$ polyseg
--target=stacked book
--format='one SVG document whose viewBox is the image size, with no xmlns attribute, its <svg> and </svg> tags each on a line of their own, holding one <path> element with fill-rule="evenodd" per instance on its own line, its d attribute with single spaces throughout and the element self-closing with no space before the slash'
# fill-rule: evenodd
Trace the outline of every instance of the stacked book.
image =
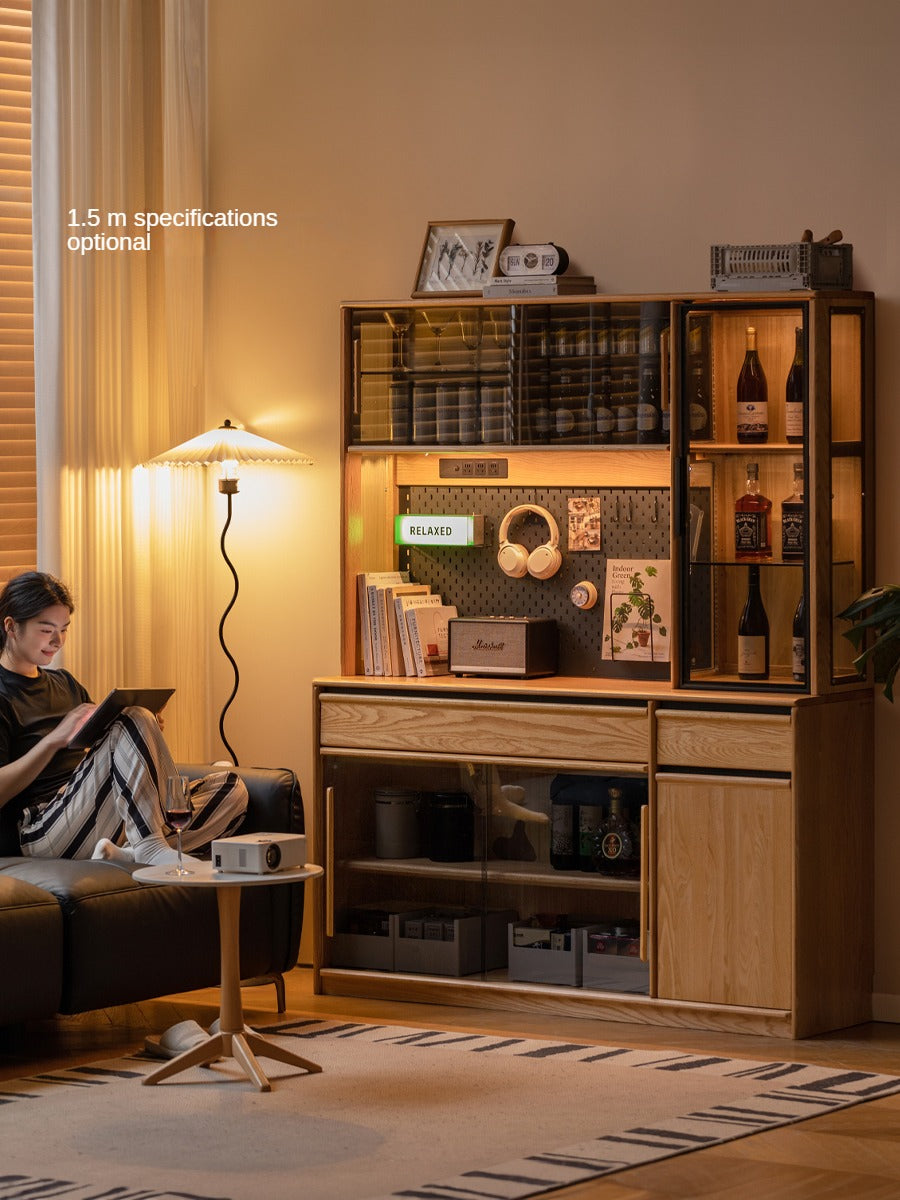
<svg viewBox="0 0 900 1200">
<path fill-rule="evenodd" d="M 595 293 L 597 289 L 593 275 L 563 274 L 561 275 L 536 275 L 502 276 L 492 278 L 483 288 L 483 297 L 496 299 Z"/>
<path fill-rule="evenodd" d="M 411 582 L 408 570 L 391 572 L 362 572 L 357 575 L 360 634 L 365 674 L 385 676 L 428 676 L 448 674 L 448 621 L 458 615 L 456 606 L 444 604 L 442 596 L 431 591 L 430 585 Z"/>
</svg>

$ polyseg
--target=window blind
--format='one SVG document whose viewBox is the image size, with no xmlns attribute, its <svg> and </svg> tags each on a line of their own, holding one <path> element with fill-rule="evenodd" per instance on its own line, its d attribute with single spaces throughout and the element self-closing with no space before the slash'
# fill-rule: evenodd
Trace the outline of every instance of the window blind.
<svg viewBox="0 0 900 1200">
<path fill-rule="evenodd" d="M 31 222 L 31 0 L 0 0 L 0 582 L 36 565 L 37 516 L 35 436 L 32 233 Z"/>
</svg>

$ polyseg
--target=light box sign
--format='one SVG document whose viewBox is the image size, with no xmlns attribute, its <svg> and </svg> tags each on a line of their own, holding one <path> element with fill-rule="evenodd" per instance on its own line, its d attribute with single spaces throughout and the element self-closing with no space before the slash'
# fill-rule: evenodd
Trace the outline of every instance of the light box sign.
<svg viewBox="0 0 900 1200">
<path fill-rule="evenodd" d="M 484 544 L 484 516 L 479 514 L 461 515 L 417 514 L 400 514 L 395 517 L 395 545 L 480 546 Z"/>
</svg>

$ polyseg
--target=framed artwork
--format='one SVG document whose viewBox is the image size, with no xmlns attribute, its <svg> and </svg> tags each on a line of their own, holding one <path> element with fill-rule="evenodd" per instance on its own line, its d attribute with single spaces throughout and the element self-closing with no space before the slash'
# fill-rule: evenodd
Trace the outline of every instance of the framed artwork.
<svg viewBox="0 0 900 1200">
<path fill-rule="evenodd" d="M 497 266 L 500 253 L 509 242 L 514 224 L 512 219 L 496 220 L 448 221 L 429 221 L 419 266 L 413 297 L 423 297 L 443 293 L 474 296 L 479 295 L 485 283 L 497 274 Z"/>
</svg>

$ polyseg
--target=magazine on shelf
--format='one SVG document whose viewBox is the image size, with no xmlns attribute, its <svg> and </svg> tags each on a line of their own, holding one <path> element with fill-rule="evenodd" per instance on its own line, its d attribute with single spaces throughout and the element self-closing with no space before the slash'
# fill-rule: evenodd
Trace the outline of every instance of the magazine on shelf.
<svg viewBox="0 0 900 1200">
<path fill-rule="evenodd" d="M 432 607 L 423 606 L 411 608 L 407 613 L 409 635 L 417 677 L 449 674 L 448 631 L 448 621 L 458 616 L 457 606 L 443 605 Z"/>
<path fill-rule="evenodd" d="M 400 676 L 406 674 L 399 635 L 396 606 L 396 600 L 402 597 L 416 597 L 425 596 L 430 593 L 430 585 L 410 582 L 391 586 L 386 586 L 383 590 L 383 614 L 386 631 L 385 675 Z"/>
<path fill-rule="evenodd" d="M 376 600 L 375 591 L 379 583 L 383 587 L 409 582 L 409 572 L 392 571 L 388 572 L 359 572 L 357 577 L 359 629 L 364 669 L 365 675 L 382 674 L 375 670 L 374 647 L 373 640 L 374 632 L 371 616 Z"/>
<path fill-rule="evenodd" d="M 608 559 L 606 567 L 606 580 L 603 622 L 603 641 L 602 658 L 607 659 L 654 662 L 667 662 L 670 658 L 671 628 L 671 568 L 669 559 Z"/>
<path fill-rule="evenodd" d="M 417 675 L 416 665 L 412 654 L 407 618 L 407 614 L 411 608 L 426 607 L 435 607 L 443 605 L 443 599 L 440 594 L 430 593 L 426 595 L 403 595 L 396 597 L 394 602 L 398 636 L 401 656 L 406 676 L 413 676 Z"/>
</svg>

